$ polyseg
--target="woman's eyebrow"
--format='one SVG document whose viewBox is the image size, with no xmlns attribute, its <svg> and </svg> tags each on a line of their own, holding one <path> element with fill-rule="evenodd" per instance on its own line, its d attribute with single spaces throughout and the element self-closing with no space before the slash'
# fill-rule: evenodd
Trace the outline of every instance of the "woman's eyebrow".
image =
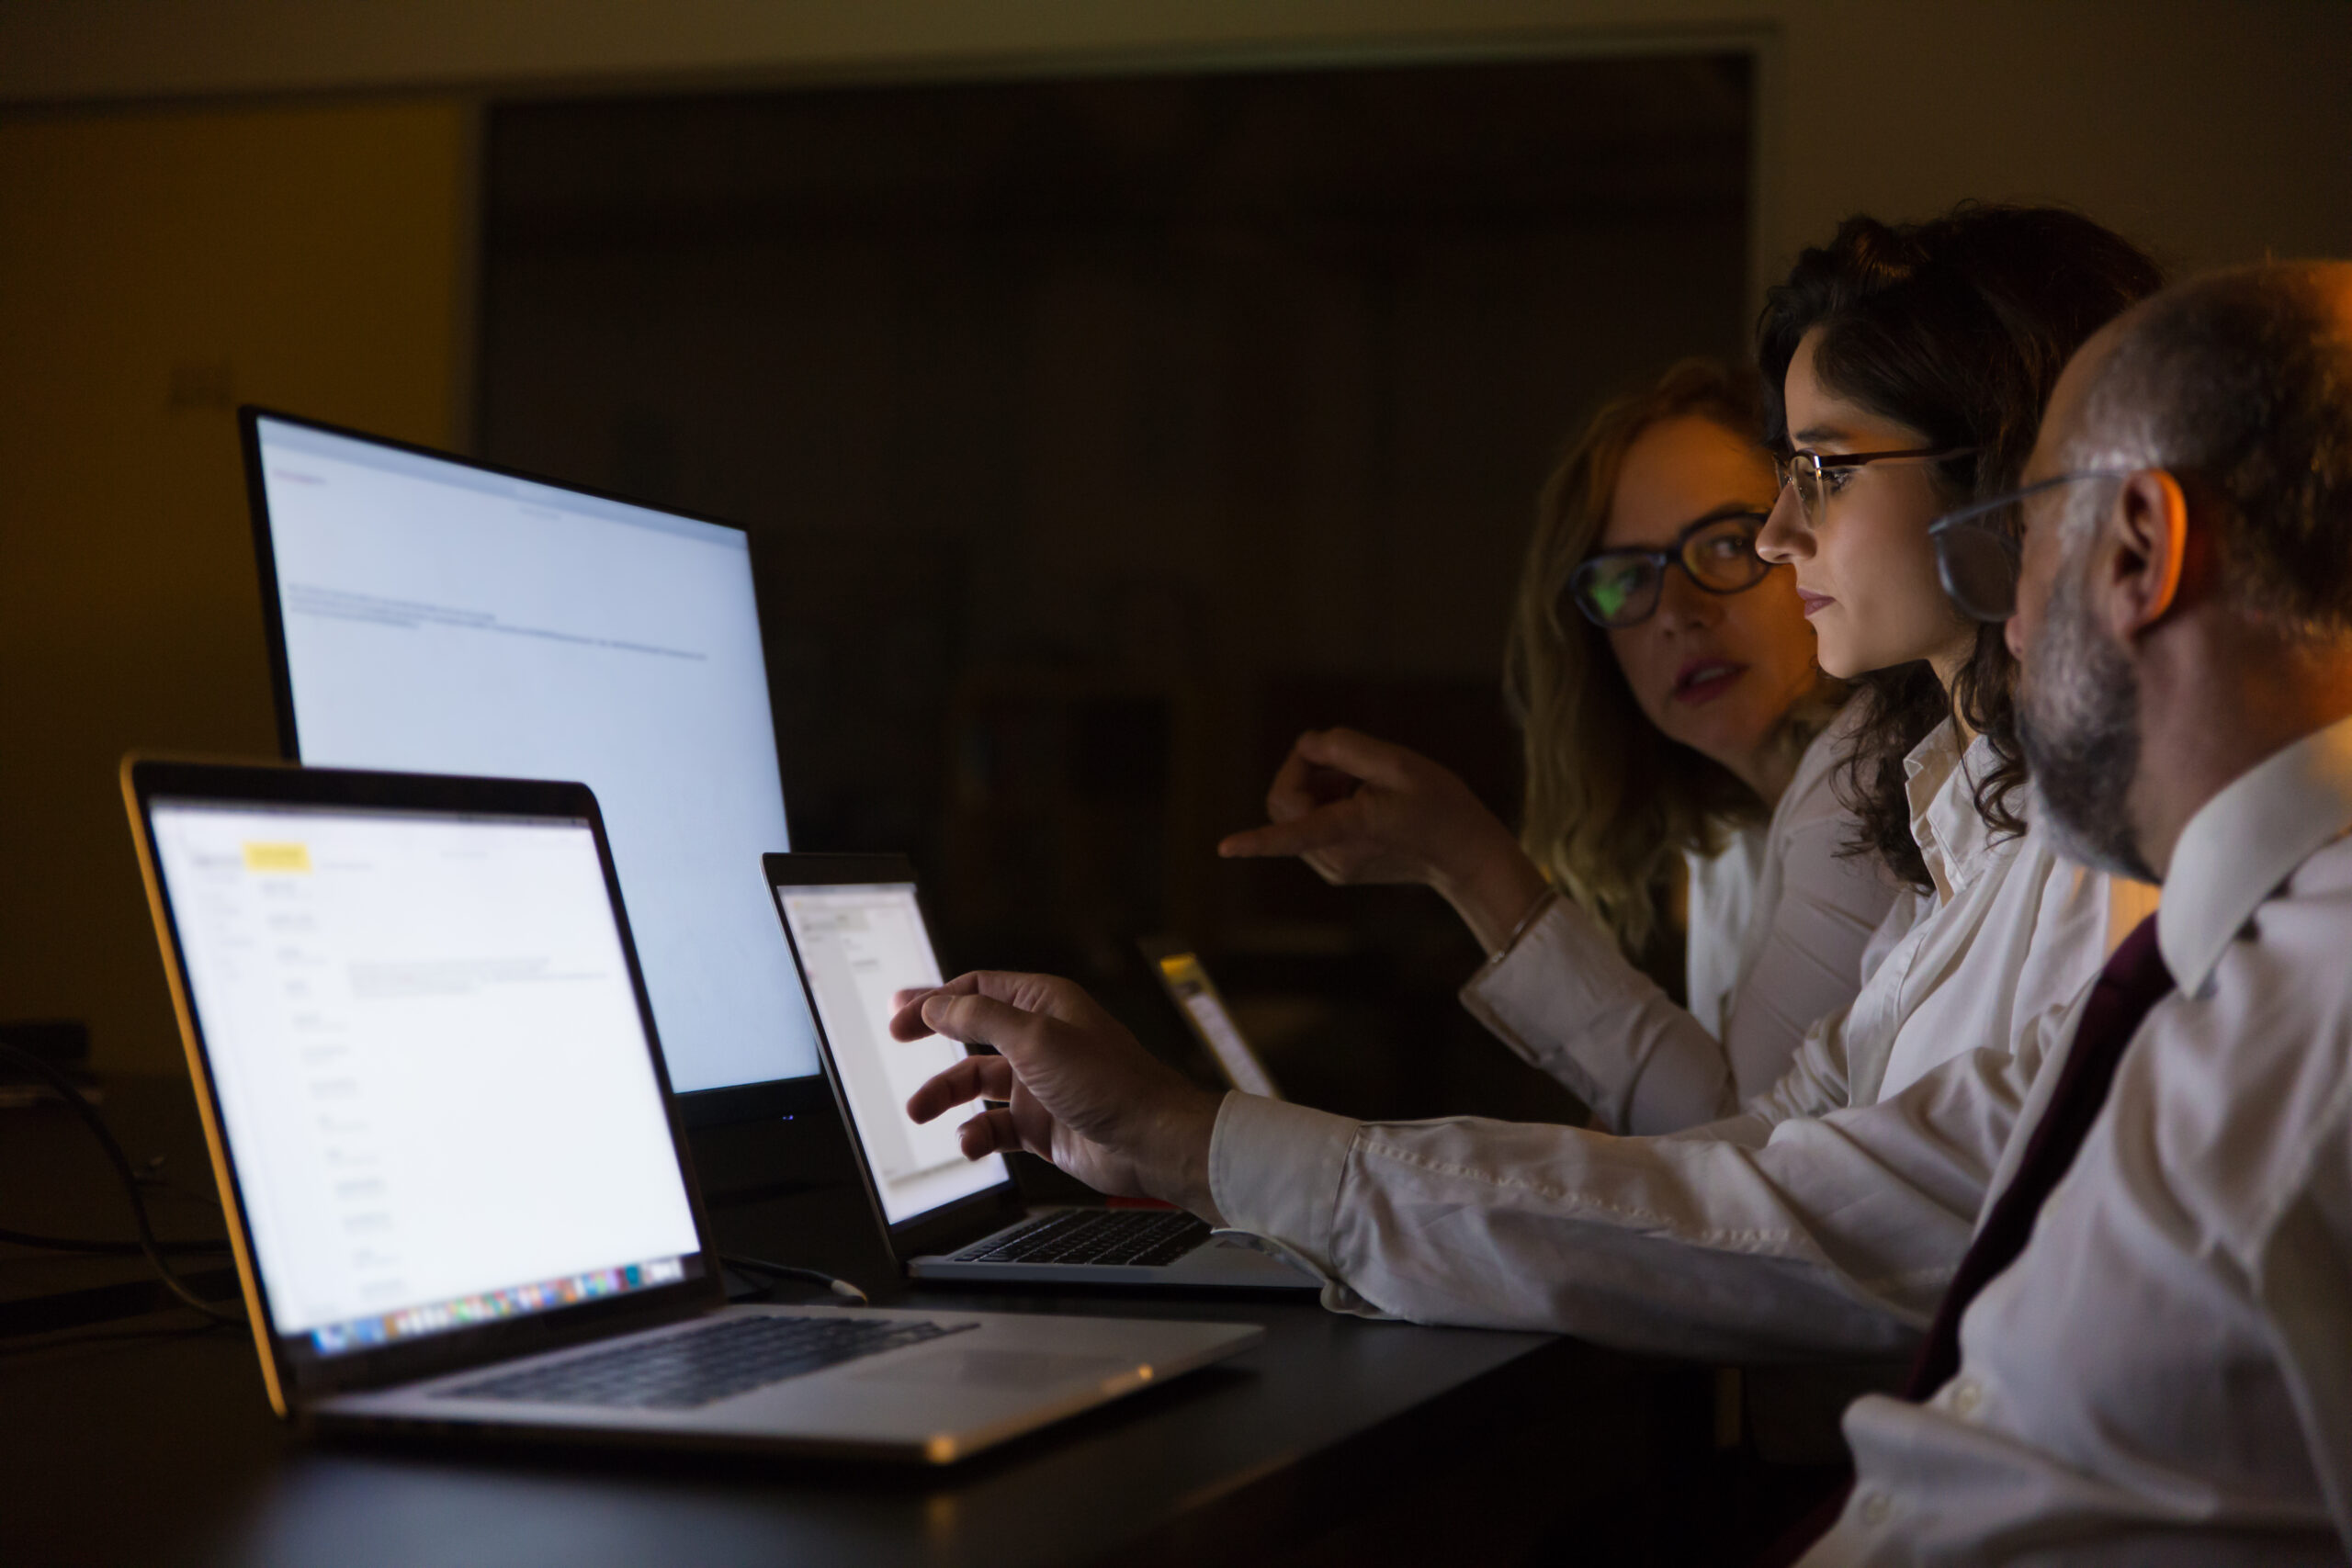
<svg viewBox="0 0 2352 1568">
<path fill-rule="evenodd" d="M 1810 446 L 1822 442 L 1842 442 L 1849 439 L 1849 434 L 1841 427 L 1831 425 L 1814 425 L 1792 434 L 1791 439 L 1802 446 Z"/>
</svg>

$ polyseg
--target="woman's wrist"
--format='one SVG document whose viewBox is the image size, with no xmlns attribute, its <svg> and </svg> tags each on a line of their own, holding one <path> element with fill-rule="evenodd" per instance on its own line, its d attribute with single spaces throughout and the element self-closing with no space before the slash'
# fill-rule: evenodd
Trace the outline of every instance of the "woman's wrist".
<svg viewBox="0 0 2352 1568">
<path fill-rule="evenodd" d="M 1515 842 L 1507 841 L 1481 856 L 1466 874 L 1440 880 L 1438 889 L 1456 910 L 1484 949 L 1492 955 L 1508 945 L 1527 917 L 1550 890 L 1549 883 Z"/>
</svg>

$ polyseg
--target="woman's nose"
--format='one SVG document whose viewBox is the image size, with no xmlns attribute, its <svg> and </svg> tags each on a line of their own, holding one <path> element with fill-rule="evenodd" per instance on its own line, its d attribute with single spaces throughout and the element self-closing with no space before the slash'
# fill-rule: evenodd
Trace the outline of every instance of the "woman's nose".
<svg viewBox="0 0 2352 1568">
<path fill-rule="evenodd" d="M 1662 627 L 1677 630 L 1688 630 L 1710 625 L 1723 613 L 1719 597 L 1703 590 L 1683 571 L 1668 570 L 1664 575 L 1656 617 Z"/>
<path fill-rule="evenodd" d="M 1789 564 L 1798 559 L 1808 558 L 1814 553 L 1814 538 L 1794 483 L 1783 484 L 1764 525 L 1756 537 L 1755 547 L 1758 556 L 1776 565 Z"/>
</svg>

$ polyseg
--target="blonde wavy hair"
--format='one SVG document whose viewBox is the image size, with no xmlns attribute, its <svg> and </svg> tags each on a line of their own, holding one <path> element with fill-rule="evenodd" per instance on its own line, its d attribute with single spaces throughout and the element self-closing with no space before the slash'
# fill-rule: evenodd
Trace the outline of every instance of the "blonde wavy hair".
<svg viewBox="0 0 2352 1568">
<path fill-rule="evenodd" d="M 1644 432 L 1666 420 L 1695 415 L 1753 440 L 1760 425 L 1754 378 L 1719 362 L 1694 358 L 1675 364 L 1649 389 L 1613 400 L 1597 412 L 1560 461 L 1544 489 L 1520 584 L 1505 664 L 1505 692 L 1523 737 L 1526 784 L 1521 846 L 1553 883 L 1611 932 L 1627 956 L 1640 958 L 1670 935 L 1668 906 L 1680 853 L 1719 852 L 1734 828 L 1769 816 L 1763 800 L 1727 768 L 1662 734 L 1640 709 L 1602 630 L 1583 617 L 1568 595 L 1570 576 L 1594 547 L 1608 519 L 1626 453 Z"/>
</svg>

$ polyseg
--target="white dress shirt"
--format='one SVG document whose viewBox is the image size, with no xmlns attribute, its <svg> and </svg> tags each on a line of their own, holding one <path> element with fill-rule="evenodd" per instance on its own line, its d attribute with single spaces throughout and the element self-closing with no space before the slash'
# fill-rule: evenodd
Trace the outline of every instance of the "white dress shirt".
<svg viewBox="0 0 2352 1568">
<path fill-rule="evenodd" d="M 1961 1371 L 1925 1406 L 1876 1397 L 1858 1401 L 1845 1418 L 1859 1483 L 1843 1517 L 1805 1562 L 2341 1563 L 2352 1551 L 2352 719 L 2284 750 L 2233 783 L 2192 818 L 2177 844 L 2165 888 L 2158 945 L 2179 987 L 2143 1020 L 2075 1163 L 2040 1213 L 2028 1248 L 1973 1302 L 1961 1325 Z M 1998 1175 L 2006 1181 L 2058 1076 L 2053 1059 Z"/>
<path fill-rule="evenodd" d="M 1943 897 L 1890 949 L 1851 1008 L 1824 1020 L 1806 1038 L 1788 1076 L 1734 1117 L 1669 1136 L 1621 1138 L 1585 1130 L 1470 1119 L 1372 1124 L 1238 1093 L 1223 1101 L 1212 1140 L 1212 1197 L 1232 1228 L 1260 1236 L 1327 1279 L 1327 1305 L 1421 1321 L 1566 1331 L 1611 1345 L 1728 1360 L 1793 1356 L 1883 1357 L 1905 1352 L 1928 1320 L 1961 1255 L 2034 1070 L 2116 940 L 2147 910 L 2147 892 L 2060 863 L 2039 833 L 1996 840 L 1974 812 L 1957 744 L 1942 730 L 1914 752 L 1915 825 Z"/>
<path fill-rule="evenodd" d="M 1715 857 L 1692 857 L 1688 941 L 1688 1010 L 1623 957 L 1612 939 L 1573 900 L 1558 897 L 1462 989 L 1464 1005 L 1517 1054 L 1569 1086 L 1608 1130 L 1643 1134 L 1672 1132 L 1719 1119 L 1781 1077 L 1813 1024 L 1853 1000 L 1862 980 L 1862 959 L 1898 894 L 1875 858 L 1843 854 L 1857 820 L 1838 801 L 1836 776 L 1860 705 L 1851 705 L 1807 747 L 1766 829 L 1743 830 Z M 1919 913 L 1917 901 L 1904 897 L 1905 926 Z"/>
</svg>

